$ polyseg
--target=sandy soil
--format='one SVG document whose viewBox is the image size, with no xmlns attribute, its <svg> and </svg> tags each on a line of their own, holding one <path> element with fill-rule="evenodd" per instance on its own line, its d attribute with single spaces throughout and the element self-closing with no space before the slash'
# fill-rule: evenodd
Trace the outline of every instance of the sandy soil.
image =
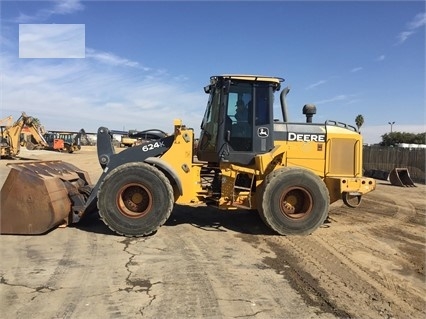
<svg viewBox="0 0 426 319">
<path fill-rule="evenodd" d="M 312 235 L 304 237 L 288 237 L 276 235 L 265 226 L 254 211 L 223 212 L 207 207 L 192 207 L 176 206 L 170 218 L 156 234 L 143 238 L 126 238 L 114 234 L 94 215 L 75 227 L 59 228 L 41 236 L 0 235 L 0 307 L 5 318 L 215 318 L 424 318 L 426 302 L 425 265 L 426 185 L 409 188 L 394 187 L 385 181 L 379 181 L 377 190 L 365 196 L 361 205 L 355 209 L 347 208 L 340 202 L 332 204 L 329 220 Z M 89 173 L 94 183 L 101 172 L 94 147 L 83 147 L 82 151 L 72 154 L 22 150 L 22 160 L 49 160 L 58 159 L 72 163 Z M 7 160 L 0 160 L 0 181 L 2 185 L 8 173 Z"/>
</svg>

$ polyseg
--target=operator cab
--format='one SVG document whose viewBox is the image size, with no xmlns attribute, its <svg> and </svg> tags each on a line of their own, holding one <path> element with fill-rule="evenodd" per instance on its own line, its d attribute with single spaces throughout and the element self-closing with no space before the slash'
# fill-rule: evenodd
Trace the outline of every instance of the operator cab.
<svg viewBox="0 0 426 319">
<path fill-rule="evenodd" d="M 197 156 L 199 160 L 216 163 L 223 162 L 239 163 L 245 165 L 252 164 L 256 154 L 266 153 L 272 149 L 274 144 L 273 133 L 273 94 L 280 89 L 280 84 L 284 79 L 273 77 L 242 75 L 225 75 L 211 77 L 209 85 L 205 87 L 205 92 L 209 94 L 209 99 L 201 126 L 201 132 L 198 145 Z"/>
</svg>

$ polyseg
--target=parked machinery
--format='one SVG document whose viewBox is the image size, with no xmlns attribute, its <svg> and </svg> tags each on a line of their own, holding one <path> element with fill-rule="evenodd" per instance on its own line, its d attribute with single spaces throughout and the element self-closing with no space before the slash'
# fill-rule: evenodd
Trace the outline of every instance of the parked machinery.
<svg viewBox="0 0 426 319">
<path fill-rule="evenodd" d="M 72 153 L 81 149 L 81 132 L 77 133 L 65 132 L 48 132 L 44 134 L 44 137 L 49 146 L 46 149 L 61 151 L 59 152 L 65 151 L 69 153 Z"/>
<path fill-rule="evenodd" d="M 13 125 L 9 126 L 1 126 L 1 131 L 0 152 L 1 158 L 14 158 L 19 154 L 21 145 L 21 133 L 24 127 L 25 127 L 32 136 L 34 141 L 33 144 L 38 145 L 41 147 L 47 147 L 48 145 L 44 139 L 42 135 L 41 129 L 38 123 L 31 116 L 27 116 L 25 112 L 23 112 L 19 118 Z"/>
<path fill-rule="evenodd" d="M 61 223 L 76 223 L 87 213 L 99 211 L 100 218 L 114 231 L 125 236 L 143 236 L 153 233 L 169 218 L 175 203 L 183 205 L 210 205 L 227 210 L 242 208 L 257 210 L 263 222 L 280 235 L 307 235 L 319 228 L 328 216 L 330 203 L 343 199 L 346 204 L 352 207 L 359 205 L 362 196 L 375 189 L 375 179 L 362 177 L 362 137 L 355 127 L 338 122 L 312 123 L 312 117 L 316 111 L 313 105 L 306 106 L 303 110 L 307 117 L 307 123 L 296 123 L 289 120 L 285 98 L 290 89 L 284 88 L 280 95 L 282 120 L 275 120 L 273 112 L 274 93 L 279 91 L 283 79 L 276 77 L 245 75 L 212 76 L 204 91 L 210 95 L 202 122 L 198 146 L 194 149 L 194 131 L 175 119 L 173 134 L 126 149 L 116 155 L 112 142 L 112 133 L 105 127 L 99 127 L 97 135 L 98 158 L 103 172 L 96 184 L 92 186 L 87 173 L 70 164 L 62 162 L 44 162 L 36 164 L 14 164 L 2 189 L 1 214 L 1 233 L 41 234 Z M 23 189 L 28 183 L 33 187 Z M 28 198 L 39 198 L 35 202 Z"/>
</svg>

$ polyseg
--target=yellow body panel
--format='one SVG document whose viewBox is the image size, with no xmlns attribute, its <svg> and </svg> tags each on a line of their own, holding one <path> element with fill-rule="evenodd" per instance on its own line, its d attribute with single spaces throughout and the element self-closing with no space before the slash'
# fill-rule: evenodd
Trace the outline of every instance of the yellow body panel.
<svg viewBox="0 0 426 319">
<path fill-rule="evenodd" d="M 174 120 L 175 130 L 175 138 L 172 147 L 160 158 L 171 166 L 179 178 L 182 186 L 183 194 L 176 198 L 176 203 L 181 204 L 201 203 L 199 196 L 202 192 L 200 174 L 202 164 L 193 162 L 193 148 L 194 134 L 192 129 L 188 129 L 181 125 L 181 120 Z"/>
<path fill-rule="evenodd" d="M 221 197 L 217 203 L 220 209 L 235 209 L 239 207 L 256 209 L 256 195 L 252 190 L 261 185 L 268 174 L 283 167 L 298 167 L 310 170 L 323 179 L 329 191 L 331 203 L 341 199 L 344 192 L 360 194 L 365 194 L 375 189 L 376 185 L 374 179 L 362 177 L 362 138 L 358 133 L 339 127 L 327 127 L 327 142 L 315 142 L 311 141 L 301 142 L 276 141 L 275 146 L 270 152 L 256 155 L 253 166 L 242 166 L 224 162 L 220 164 L 221 176 Z M 210 195 L 207 190 L 202 188 L 201 169 L 204 164 L 194 161 L 193 147 L 194 134 L 192 129 L 185 128 L 180 120 L 174 120 L 175 138 L 172 147 L 160 158 L 171 166 L 181 182 L 183 194 L 176 196 L 176 204 L 199 204 L 204 203 L 204 198 Z M 237 183 L 238 174 L 243 174 L 252 180 L 252 187 L 239 187 Z"/>
<path fill-rule="evenodd" d="M 326 177 L 324 181 L 329 191 L 330 199 L 330 204 L 342 198 L 342 194 L 345 192 L 352 193 L 356 193 L 360 195 L 363 195 L 374 190 L 376 187 L 376 182 L 374 179 L 365 177 L 359 178 L 346 178 L 330 177 Z"/>
</svg>

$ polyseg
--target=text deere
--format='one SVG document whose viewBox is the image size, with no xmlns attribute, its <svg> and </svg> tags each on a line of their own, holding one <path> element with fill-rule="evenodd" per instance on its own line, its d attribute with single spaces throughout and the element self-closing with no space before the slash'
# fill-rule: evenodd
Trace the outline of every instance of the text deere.
<svg viewBox="0 0 426 319">
<path fill-rule="evenodd" d="M 317 134 L 303 133 L 299 133 L 289 132 L 288 135 L 288 141 L 303 141 L 307 142 L 310 141 L 321 142 L 325 142 L 325 134 Z"/>
</svg>

